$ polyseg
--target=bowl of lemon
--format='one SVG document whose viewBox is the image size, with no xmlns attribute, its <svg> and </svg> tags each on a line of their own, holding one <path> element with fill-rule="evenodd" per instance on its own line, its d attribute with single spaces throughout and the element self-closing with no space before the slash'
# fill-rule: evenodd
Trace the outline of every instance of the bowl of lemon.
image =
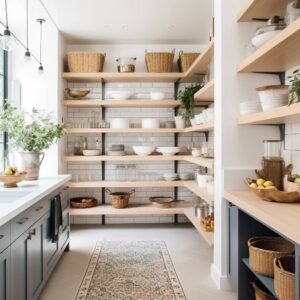
<svg viewBox="0 0 300 300">
<path fill-rule="evenodd" d="M 16 166 L 12 166 L 5 169 L 5 170 L 0 176 L 0 182 L 3 182 L 5 188 L 13 188 L 17 187 L 17 183 L 18 183 L 24 180 L 26 176 L 26 172 L 22 171 L 19 171 Z"/>
</svg>

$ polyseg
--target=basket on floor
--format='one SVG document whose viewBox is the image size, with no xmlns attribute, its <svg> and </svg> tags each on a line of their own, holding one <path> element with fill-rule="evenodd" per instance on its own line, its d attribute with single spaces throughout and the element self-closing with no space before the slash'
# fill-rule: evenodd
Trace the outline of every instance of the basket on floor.
<svg viewBox="0 0 300 300">
<path fill-rule="evenodd" d="M 290 255 L 294 253 L 294 245 L 283 238 L 279 237 L 253 237 L 248 240 L 249 252 L 249 261 L 251 269 L 259 274 L 270 277 L 274 277 L 274 259 L 280 257 L 284 255 Z"/>
<path fill-rule="evenodd" d="M 131 195 L 136 191 L 134 190 L 133 190 L 130 192 L 112 192 L 108 189 L 105 189 L 106 193 L 110 195 L 113 208 L 122 209 L 127 207 L 129 203 L 129 199 Z"/>
<path fill-rule="evenodd" d="M 79 72 L 102 72 L 103 70 L 104 63 L 105 59 L 105 54 L 92 52 L 69 52 L 67 55 L 67 59 L 69 71 L 72 72 L 78 73 Z"/>
<path fill-rule="evenodd" d="M 275 292 L 279 300 L 295 300 L 295 256 L 283 256 L 274 260 L 274 282 Z"/>
<path fill-rule="evenodd" d="M 255 295 L 255 299 L 258 300 L 276 300 L 276 299 L 265 287 L 260 281 L 256 280 L 255 282 L 251 282 L 250 285 L 250 291 Z"/>
<path fill-rule="evenodd" d="M 145 49 L 145 60 L 148 73 L 149 72 L 161 73 L 165 73 L 172 72 L 173 68 L 173 62 L 175 53 L 175 49 L 173 49 L 172 52 L 149 52 Z"/>
<path fill-rule="evenodd" d="M 181 50 L 179 54 L 178 65 L 180 72 L 186 72 L 191 66 L 198 57 L 201 54 L 199 53 L 185 53 L 182 51 Z"/>
</svg>

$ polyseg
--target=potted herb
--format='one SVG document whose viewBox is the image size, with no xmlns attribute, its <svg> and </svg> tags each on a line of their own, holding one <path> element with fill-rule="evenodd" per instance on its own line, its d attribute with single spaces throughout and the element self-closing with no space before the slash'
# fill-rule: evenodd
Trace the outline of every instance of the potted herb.
<svg viewBox="0 0 300 300">
<path fill-rule="evenodd" d="M 40 166 L 43 160 L 44 156 L 43 150 L 46 150 L 60 138 L 62 137 L 65 131 L 65 125 L 56 123 L 52 114 L 40 111 L 35 108 L 33 108 L 31 112 L 27 112 L 20 110 L 13 106 L 8 100 L 4 105 L 4 109 L 0 113 L 0 131 L 7 132 L 10 143 L 15 150 L 19 150 L 22 158 L 22 169 L 27 172 L 26 180 L 34 180 L 38 179 L 39 175 Z"/>
<path fill-rule="evenodd" d="M 288 77 L 291 84 L 289 94 L 289 101 L 288 105 L 294 104 L 300 102 L 300 74 L 299 69 L 298 69 L 294 71 L 292 75 Z"/>
<path fill-rule="evenodd" d="M 198 83 L 190 86 L 178 92 L 177 98 L 179 99 L 181 103 L 180 105 L 179 112 L 179 116 L 175 117 L 176 125 L 176 127 L 185 127 L 185 122 L 188 121 L 194 117 L 194 106 L 195 108 L 194 94 L 201 89 L 204 85 L 204 83 Z"/>
</svg>

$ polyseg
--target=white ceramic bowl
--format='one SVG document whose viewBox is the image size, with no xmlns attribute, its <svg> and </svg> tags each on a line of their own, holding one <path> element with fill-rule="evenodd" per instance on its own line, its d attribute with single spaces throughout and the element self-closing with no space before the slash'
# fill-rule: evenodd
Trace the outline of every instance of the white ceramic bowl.
<svg viewBox="0 0 300 300">
<path fill-rule="evenodd" d="M 151 92 L 150 95 L 150 99 L 153 100 L 161 100 L 165 99 L 165 93 L 161 92 Z"/>
<path fill-rule="evenodd" d="M 160 128 L 160 123 L 158 119 L 150 118 L 148 119 L 142 119 L 142 128 L 147 129 L 151 129 Z"/>
<path fill-rule="evenodd" d="M 258 92 L 260 101 L 262 108 L 263 111 L 267 111 L 274 108 L 284 106 L 288 104 L 289 96 L 289 90 L 287 85 L 285 86 L 271 86 L 261 87 L 256 89 Z"/>
<path fill-rule="evenodd" d="M 191 179 L 191 174 L 189 173 L 180 173 L 178 174 L 180 179 L 183 180 L 187 180 Z"/>
<path fill-rule="evenodd" d="M 121 118 L 114 118 L 110 120 L 110 128 L 119 129 L 126 128 L 130 128 L 130 123 L 129 119 Z"/>
<path fill-rule="evenodd" d="M 280 33 L 280 30 L 275 30 L 277 31 L 268 31 L 258 35 L 254 36 L 251 41 L 252 45 L 256 48 L 258 48 L 260 47 L 270 40 L 279 33 Z"/>
<path fill-rule="evenodd" d="M 94 150 L 86 149 L 87 150 L 83 150 L 83 155 L 86 156 L 97 156 L 101 154 L 101 151 L 97 149 Z"/>
<path fill-rule="evenodd" d="M 113 91 L 109 93 L 112 98 L 116 100 L 126 100 L 133 96 L 134 94 L 133 92 L 127 91 Z"/>
<path fill-rule="evenodd" d="M 165 156 L 169 156 L 174 155 L 180 152 L 180 147 L 158 147 L 157 150 L 157 152 L 161 153 Z"/>
<path fill-rule="evenodd" d="M 142 156 L 147 156 L 154 152 L 155 148 L 154 146 L 132 146 L 133 150 L 137 155 Z"/>
</svg>

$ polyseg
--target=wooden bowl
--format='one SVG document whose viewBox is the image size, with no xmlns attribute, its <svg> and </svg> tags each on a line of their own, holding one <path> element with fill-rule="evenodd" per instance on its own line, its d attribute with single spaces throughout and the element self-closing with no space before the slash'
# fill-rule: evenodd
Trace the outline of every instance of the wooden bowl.
<svg viewBox="0 0 300 300">
<path fill-rule="evenodd" d="M 96 206 L 97 206 L 97 200 L 95 198 L 89 197 L 77 197 L 75 198 L 71 198 L 70 200 L 71 208 L 90 208 Z"/>
<path fill-rule="evenodd" d="M 26 176 L 27 173 L 25 172 L 23 172 L 16 175 L 0 175 L 0 181 L 3 182 L 4 186 L 4 187 L 9 188 L 13 188 L 17 187 L 17 183 L 18 183 L 24 180 Z"/>
<path fill-rule="evenodd" d="M 245 178 L 245 182 L 249 188 L 259 196 L 262 200 L 272 202 L 289 203 L 293 203 L 300 202 L 300 192 L 298 191 L 280 191 L 276 188 L 272 189 L 256 189 L 251 187 L 250 184 L 257 181 L 255 179 L 247 178 Z"/>
<path fill-rule="evenodd" d="M 66 90 L 69 96 L 75 98 L 82 98 L 89 94 L 90 92 L 90 90 L 72 90 L 68 88 Z"/>
<path fill-rule="evenodd" d="M 151 197 L 149 198 L 153 205 L 160 208 L 171 208 L 174 201 L 175 200 L 171 197 Z"/>
</svg>

